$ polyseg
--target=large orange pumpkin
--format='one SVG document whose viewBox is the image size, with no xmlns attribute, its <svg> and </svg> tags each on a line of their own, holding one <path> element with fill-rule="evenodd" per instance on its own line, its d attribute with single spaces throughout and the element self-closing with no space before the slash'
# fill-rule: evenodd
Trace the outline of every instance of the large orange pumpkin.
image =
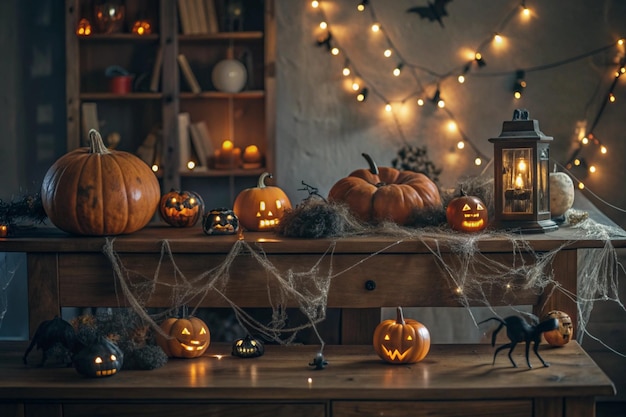
<svg viewBox="0 0 626 417">
<path fill-rule="evenodd" d="M 43 207 L 50 221 L 61 230 L 75 234 L 100 236 L 132 233 L 144 227 L 152 219 L 160 199 L 160 188 L 157 178 L 151 170 L 142 160 L 130 153 L 107 149 L 99 133 L 92 129 L 89 133 L 89 147 L 78 148 L 59 158 L 48 170 L 43 180 L 41 196 Z"/>
<path fill-rule="evenodd" d="M 428 353 L 430 348 L 430 334 L 427 328 L 421 323 L 412 319 L 404 319 L 401 307 L 397 307 L 397 319 L 383 320 L 376 328 L 373 337 L 373 347 L 380 358 L 390 363 L 398 364 L 403 363 L 415 363 L 423 360 Z"/>
<path fill-rule="evenodd" d="M 233 205 L 233 210 L 239 220 L 240 225 L 250 231 L 269 231 L 275 229 L 280 222 L 285 211 L 292 208 L 291 202 L 285 193 L 281 188 L 274 186 L 265 186 L 265 179 L 272 176 L 266 172 L 259 176 L 257 187 L 242 190 L 237 196 Z"/>
<path fill-rule="evenodd" d="M 354 215 L 361 220 L 367 222 L 378 222 L 388 220 L 401 225 L 408 224 L 414 211 L 419 209 L 441 207 L 441 199 L 437 185 L 424 174 L 411 171 L 402 171 L 389 167 L 378 167 L 369 155 L 363 154 L 371 168 L 355 170 L 347 177 L 340 180 L 334 184 L 329 193 L 329 200 L 346 203 Z"/>
</svg>

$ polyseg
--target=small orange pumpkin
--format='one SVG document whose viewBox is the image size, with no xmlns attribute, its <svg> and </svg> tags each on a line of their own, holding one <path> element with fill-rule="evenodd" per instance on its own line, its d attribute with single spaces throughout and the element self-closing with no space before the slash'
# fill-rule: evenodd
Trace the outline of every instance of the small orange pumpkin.
<svg viewBox="0 0 626 417">
<path fill-rule="evenodd" d="M 156 342 L 169 357 L 188 358 L 194 358 L 200 356 L 206 351 L 210 344 L 210 332 L 204 321 L 196 317 L 189 317 L 187 318 L 168 318 L 160 325 L 161 329 L 166 336 L 157 331 L 156 336 Z"/>
<path fill-rule="evenodd" d="M 159 208 L 160 217 L 167 223 L 176 227 L 190 227 L 195 225 L 199 219 L 203 218 L 204 210 L 204 203 L 202 199 L 197 193 L 190 191 L 181 191 L 171 190 L 170 192 L 163 195 L 160 201 Z"/>
<path fill-rule="evenodd" d="M 402 171 L 389 167 L 378 167 L 371 157 L 364 152 L 363 156 L 371 168 L 356 170 L 334 184 L 329 193 L 329 200 L 347 204 L 351 211 L 356 217 L 365 222 L 378 222 L 388 220 L 401 225 L 407 225 L 411 220 L 411 216 L 416 209 L 441 207 L 441 199 L 437 185 L 424 174 L 411 171 Z"/>
<path fill-rule="evenodd" d="M 446 218 L 449 225 L 453 230 L 465 232 L 476 232 L 485 229 L 488 223 L 488 212 L 486 206 L 480 198 L 473 196 L 468 196 L 462 189 L 461 196 L 453 198 L 449 203 L 446 209 Z"/>
<path fill-rule="evenodd" d="M 43 180 L 41 195 L 42 204 L 47 216 L 56 227 L 67 232 L 82 235 L 102 236 L 132 233 L 144 227 L 151 220 L 159 202 L 161 193 L 159 183 L 155 175 L 148 165 L 136 156 L 127 152 L 107 149 L 99 132 L 93 129 L 89 131 L 89 147 L 78 148 L 62 156 L 49 168 Z"/>
<path fill-rule="evenodd" d="M 397 319 L 383 320 L 376 328 L 373 337 L 373 347 L 380 358 L 390 363 L 398 364 L 401 363 L 415 363 L 423 360 L 428 353 L 430 348 L 430 334 L 427 328 L 421 323 L 412 319 L 404 319 L 401 307 L 397 307 Z"/>
<path fill-rule="evenodd" d="M 552 310 L 544 318 L 544 320 L 553 318 L 557 319 L 559 326 L 557 329 L 549 331 L 543 333 L 545 339 L 550 346 L 562 346 L 570 342 L 573 336 L 573 325 L 571 317 L 565 312 L 557 310 Z"/>
<path fill-rule="evenodd" d="M 265 179 L 273 177 L 269 173 L 265 172 L 259 176 L 257 187 L 242 190 L 237 196 L 233 205 L 233 210 L 238 219 L 241 226 L 250 231 L 272 230 L 277 227 L 281 220 L 285 211 L 292 208 L 291 202 L 283 190 L 278 187 L 265 185 Z"/>
</svg>

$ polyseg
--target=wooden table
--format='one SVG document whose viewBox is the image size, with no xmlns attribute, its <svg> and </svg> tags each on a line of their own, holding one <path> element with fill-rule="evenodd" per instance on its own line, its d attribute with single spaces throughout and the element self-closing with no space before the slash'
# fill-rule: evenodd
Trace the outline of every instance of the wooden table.
<svg viewBox="0 0 626 417">
<path fill-rule="evenodd" d="M 228 356 L 219 361 L 210 355 L 228 354 L 228 349 L 211 348 L 206 356 L 196 360 L 174 360 L 156 371 L 125 371 L 110 379 L 84 380 L 71 369 L 25 369 L 20 361 L 23 349 L 3 345 L 0 360 L 0 415 L 8 416 L 245 415 L 358 416 L 377 415 L 498 416 L 593 417 L 595 396 L 615 395 L 614 385 L 574 341 L 562 349 L 543 349 L 542 354 L 553 366 L 527 370 L 519 356 L 520 369 L 511 368 L 504 351 L 492 367 L 493 348 L 487 345 L 434 346 L 424 361 L 407 367 L 382 364 L 370 346 L 373 329 L 380 322 L 380 307 L 411 306 L 459 306 L 458 295 L 446 280 L 440 260 L 432 254 L 437 238 L 402 238 L 377 235 L 336 239 L 285 239 L 270 233 L 246 233 L 242 242 L 235 236 L 205 236 L 199 228 L 186 229 L 152 226 L 133 234 L 116 238 L 111 244 L 124 266 L 138 275 L 153 277 L 165 240 L 175 260 L 187 276 L 194 277 L 222 263 L 236 243 L 265 258 L 279 271 L 305 271 L 317 264 L 320 276 L 332 275 L 326 307 L 341 309 L 339 346 L 328 346 L 325 352 L 331 364 L 326 370 L 312 371 L 307 365 L 319 346 L 270 347 L 263 358 L 241 361 Z M 124 306 L 109 259 L 102 253 L 107 240 L 99 237 L 72 237 L 53 228 L 40 228 L 0 241 L 0 251 L 27 252 L 30 331 L 60 312 L 62 307 Z M 581 232 L 564 227 L 552 233 L 524 236 L 528 251 L 514 254 L 512 239 L 495 236 L 482 238 L 476 243 L 482 258 L 503 264 L 534 263 L 535 255 L 559 249 L 547 268 L 562 288 L 576 295 L 578 250 L 604 247 L 605 241 L 583 238 Z M 272 294 L 278 286 L 252 256 L 239 255 L 231 266 L 229 280 L 222 294 L 240 307 L 268 307 L 268 286 Z M 515 289 L 511 292 L 504 283 L 490 287 L 486 294 L 491 305 L 531 304 L 537 316 L 552 308 L 568 311 L 576 321 L 574 302 L 562 292 Z M 146 307 L 169 306 L 171 294 L 168 285 L 158 285 Z M 229 307 L 223 296 L 211 291 L 190 303 L 207 307 Z M 165 283 L 173 281 L 174 269 L 170 262 L 162 262 L 160 273 Z M 439 248 L 443 262 L 454 262 L 454 254 L 444 245 Z M 626 239 L 613 239 L 614 247 L 626 247 Z M 294 299 L 285 299 L 285 306 L 296 306 Z M 507 282 L 518 285 L 525 276 Z"/>
<path fill-rule="evenodd" d="M 308 364 L 320 347 L 313 346 L 268 346 L 264 356 L 253 359 L 242 359 L 229 356 L 229 346 L 210 346 L 206 355 L 196 359 L 172 359 L 164 367 L 149 371 L 122 371 L 113 377 L 98 379 L 84 379 L 71 368 L 25 368 L 21 361 L 23 345 L 3 346 L 0 356 L 0 414 L 4 417 L 35 416 L 56 417 L 206 416 L 305 417 L 429 416 L 448 417 L 589 417 L 594 415 L 594 396 L 615 394 L 613 384 L 577 344 L 573 342 L 562 348 L 541 348 L 542 356 L 552 364 L 546 369 L 535 360 L 535 369 L 513 368 L 502 353 L 492 367 L 493 349 L 488 345 L 434 345 L 424 361 L 411 365 L 390 365 L 381 361 L 370 346 L 327 346 L 324 351 L 328 364 L 324 370 L 313 370 Z M 522 349 L 518 349 L 514 359 L 523 364 Z"/>
</svg>

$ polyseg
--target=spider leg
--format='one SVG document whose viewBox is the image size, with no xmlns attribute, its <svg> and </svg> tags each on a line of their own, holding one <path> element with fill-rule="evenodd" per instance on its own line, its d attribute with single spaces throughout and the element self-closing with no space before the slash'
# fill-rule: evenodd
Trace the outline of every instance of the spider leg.
<svg viewBox="0 0 626 417">
<path fill-rule="evenodd" d="M 514 368 L 515 367 L 516 369 L 517 365 L 513 359 L 512 356 L 512 354 L 517 344 L 517 342 L 512 342 L 507 345 L 510 345 L 510 349 L 508 353 L 508 356 Z"/>
<path fill-rule="evenodd" d="M 529 368 L 532 368 L 532 366 L 530 362 L 529 357 L 531 341 L 527 341 L 526 344 L 525 351 L 526 361 Z M 535 343 L 535 350 L 534 348 L 535 354 L 537 354 L 537 348 L 536 350 L 537 345 Z"/>
<path fill-rule="evenodd" d="M 510 347 L 512 351 L 514 349 L 515 345 L 516 344 L 511 343 L 507 343 L 497 348 L 494 353 L 494 356 L 492 365 L 494 365 L 497 354 L 502 350 Z M 511 362 L 513 363 L 514 367 L 516 367 L 516 365 L 511 358 Z"/>
<path fill-rule="evenodd" d="M 536 340 L 533 346 L 533 350 L 535 354 L 539 359 L 542 363 L 544 367 L 549 367 L 550 365 L 549 363 L 545 362 L 538 352 L 539 343 L 537 343 Z"/>
</svg>

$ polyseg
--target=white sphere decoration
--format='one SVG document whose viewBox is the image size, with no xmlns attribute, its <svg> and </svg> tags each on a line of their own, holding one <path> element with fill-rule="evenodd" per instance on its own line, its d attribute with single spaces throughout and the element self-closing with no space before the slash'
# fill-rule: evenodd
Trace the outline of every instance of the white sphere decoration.
<svg viewBox="0 0 626 417">
<path fill-rule="evenodd" d="M 216 89 L 223 92 L 233 93 L 240 92 L 244 87 L 247 81 L 247 72 L 245 66 L 239 61 L 235 59 L 225 59 L 216 64 L 212 71 L 212 81 Z"/>
<path fill-rule="evenodd" d="M 550 210 L 552 218 L 562 216 L 569 209 L 572 207 L 574 200 L 574 194 L 575 188 L 572 179 L 565 172 L 553 172 L 549 174 L 550 188 Z"/>
</svg>

